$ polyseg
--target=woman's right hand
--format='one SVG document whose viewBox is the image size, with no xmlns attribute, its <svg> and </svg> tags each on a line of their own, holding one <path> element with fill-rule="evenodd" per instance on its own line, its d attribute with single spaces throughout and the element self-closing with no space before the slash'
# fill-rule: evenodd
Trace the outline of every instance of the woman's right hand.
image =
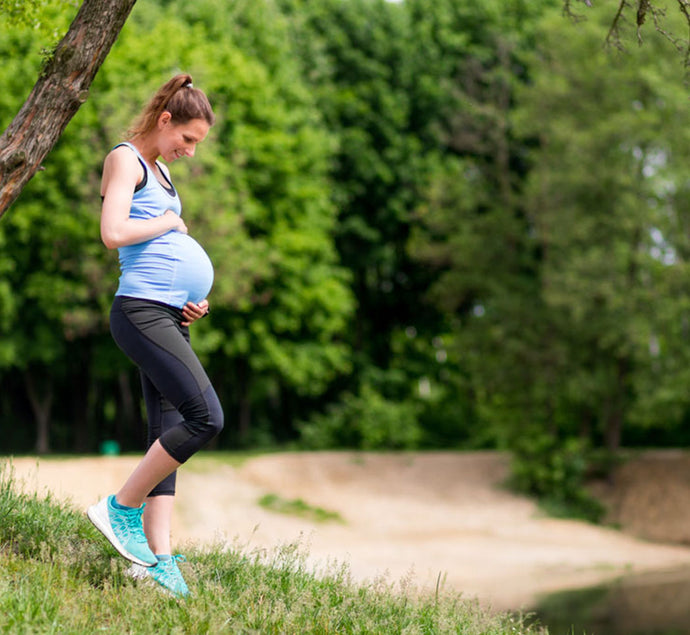
<svg viewBox="0 0 690 635">
<path fill-rule="evenodd" d="M 169 209 L 164 213 L 164 216 L 169 217 L 173 224 L 171 230 L 177 231 L 186 235 L 188 232 L 186 225 L 180 216 L 178 216 L 173 210 Z M 172 215 L 172 218 L 169 216 Z"/>
</svg>

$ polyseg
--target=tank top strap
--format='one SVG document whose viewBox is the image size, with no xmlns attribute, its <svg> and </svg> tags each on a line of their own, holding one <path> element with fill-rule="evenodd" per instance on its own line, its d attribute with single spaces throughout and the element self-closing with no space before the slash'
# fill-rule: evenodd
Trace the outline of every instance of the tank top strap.
<svg viewBox="0 0 690 635">
<path fill-rule="evenodd" d="M 117 148 L 123 146 L 130 148 L 135 154 L 144 171 L 142 180 L 137 184 L 134 190 L 135 193 L 140 191 L 146 186 L 148 179 L 148 174 L 149 170 L 147 165 L 145 161 L 142 156 L 134 145 L 128 142 L 121 142 L 113 147 L 112 150 Z"/>
<path fill-rule="evenodd" d="M 121 146 L 125 146 L 131 149 L 136 155 L 144 170 L 144 177 L 134 190 L 136 192 L 145 187 L 148 179 L 148 173 L 151 172 L 151 177 L 160 184 L 162 188 L 166 190 L 170 196 L 175 197 L 177 196 L 175 188 L 170 178 L 162 168 L 159 161 L 156 161 L 156 164 L 165 182 L 166 183 L 162 183 L 155 174 L 152 169 L 145 160 L 134 144 L 126 141 L 122 141 L 112 148 L 114 149 Z"/>
</svg>

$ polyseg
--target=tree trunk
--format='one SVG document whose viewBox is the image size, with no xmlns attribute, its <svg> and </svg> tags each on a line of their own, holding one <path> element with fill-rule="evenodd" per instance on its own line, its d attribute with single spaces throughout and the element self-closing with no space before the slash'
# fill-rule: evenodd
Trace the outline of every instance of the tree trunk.
<svg viewBox="0 0 690 635">
<path fill-rule="evenodd" d="M 621 443 L 624 415 L 627 406 L 629 402 L 629 378 L 631 371 L 631 361 L 626 357 L 620 357 L 616 359 L 616 382 L 611 400 L 612 400 L 612 407 L 606 419 L 605 437 L 606 449 L 612 453 L 616 452 L 620 447 Z"/>
<path fill-rule="evenodd" d="M 247 358 L 242 358 L 237 361 L 236 367 L 237 369 L 237 397 L 239 405 L 238 420 L 238 441 L 245 442 L 249 435 L 251 424 L 251 398 L 250 394 L 251 374 L 251 370 Z"/>
<path fill-rule="evenodd" d="M 53 397 L 53 381 L 49 372 L 41 379 L 40 372 L 28 370 L 24 372 L 25 385 L 36 423 L 36 440 L 35 449 L 38 454 L 47 454 L 50 450 L 50 438 L 49 434 Z"/>
<path fill-rule="evenodd" d="M 39 168 L 42 161 L 57 141 L 68 123 L 87 98 L 89 88 L 97 72 L 117 38 L 136 0 L 85 0 L 65 36 L 58 44 L 51 57 L 46 63 L 28 98 L 12 122 L 0 138 L 0 218 L 15 200 L 25 185 Z"/>
</svg>

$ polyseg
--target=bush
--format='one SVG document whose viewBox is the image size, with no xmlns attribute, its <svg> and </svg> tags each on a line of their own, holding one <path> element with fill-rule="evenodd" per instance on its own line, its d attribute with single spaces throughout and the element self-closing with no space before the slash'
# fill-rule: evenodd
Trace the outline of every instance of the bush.
<svg viewBox="0 0 690 635">
<path fill-rule="evenodd" d="M 409 400 L 395 401 L 388 399 L 369 384 L 364 384 L 358 394 L 346 393 L 341 401 L 329 407 L 325 413 L 314 416 L 308 421 L 298 425 L 303 445 L 310 449 L 320 449 L 348 447 L 368 450 L 381 449 L 412 449 L 417 448 L 422 435 L 418 420 L 419 405 Z"/>
<path fill-rule="evenodd" d="M 579 438 L 568 438 L 562 441 L 544 432 L 524 436 L 513 449 L 512 473 L 509 483 L 515 490 L 537 497 L 542 505 L 553 515 L 582 518 L 594 522 L 599 521 L 603 515 L 604 507 L 588 493 L 585 487 L 585 481 L 590 465 L 590 451 L 587 442 Z"/>
</svg>

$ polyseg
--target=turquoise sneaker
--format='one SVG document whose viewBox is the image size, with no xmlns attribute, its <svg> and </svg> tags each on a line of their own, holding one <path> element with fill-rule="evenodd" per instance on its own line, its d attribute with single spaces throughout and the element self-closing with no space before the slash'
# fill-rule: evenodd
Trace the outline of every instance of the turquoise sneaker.
<svg viewBox="0 0 690 635">
<path fill-rule="evenodd" d="M 158 565 L 144 569 L 145 574 L 152 578 L 173 595 L 177 597 L 184 597 L 189 596 L 190 592 L 176 562 L 187 560 L 183 555 L 175 555 L 165 558 L 158 557 Z"/>
<path fill-rule="evenodd" d="M 103 499 L 87 509 L 87 516 L 96 527 L 122 556 L 135 563 L 148 567 L 155 566 L 159 562 L 149 547 L 143 530 L 142 517 L 144 505 L 139 508 L 120 509 L 113 506 L 114 494 Z"/>
</svg>

